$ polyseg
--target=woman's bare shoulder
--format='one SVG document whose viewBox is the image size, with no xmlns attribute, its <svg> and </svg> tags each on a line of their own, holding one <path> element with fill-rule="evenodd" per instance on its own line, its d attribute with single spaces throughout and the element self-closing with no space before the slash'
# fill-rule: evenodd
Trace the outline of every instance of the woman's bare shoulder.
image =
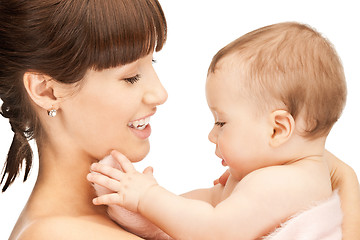
<svg viewBox="0 0 360 240">
<path fill-rule="evenodd" d="M 140 238 L 124 230 L 114 224 L 107 224 L 102 221 L 95 221 L 92 219 L 80 217 L 81 218 L 62 216 L 58 216 L 54 217 L 42 218 L 31 223 L 23 230 L 19 236 L 13 239 L 26 240 L 35 239 L 40 240 L 51 239 L 56 240 L 61 239 L 73 240 L 92 239 L 96 240 L 105 239 L 113 240 L 130 239 L 139 240 Z"/>
</svg>

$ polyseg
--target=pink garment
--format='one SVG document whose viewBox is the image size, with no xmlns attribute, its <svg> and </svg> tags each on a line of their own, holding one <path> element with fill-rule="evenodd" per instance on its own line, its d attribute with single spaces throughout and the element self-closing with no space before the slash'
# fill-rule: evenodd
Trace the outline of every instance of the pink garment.
<svg viewBox="0 0 360 240">
<path fill-rule="evenodd" d="M 341 227 L 343 214 L 341 210 L 340 199 L 336 190 L 331 197 L 326 201 L 319 204 L 307 210 L 296 215 L 282 225 L 272 233 L 266 237 L 263 238 L 263 240 L 342 240 L 342 232 Z"/>
</svg>

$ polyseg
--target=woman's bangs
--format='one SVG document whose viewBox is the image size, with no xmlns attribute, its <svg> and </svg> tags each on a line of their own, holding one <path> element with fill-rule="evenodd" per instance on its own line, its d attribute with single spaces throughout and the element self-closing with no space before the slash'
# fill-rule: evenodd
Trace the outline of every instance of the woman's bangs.
<svg viewBox="0 0 360 240">
<path fill-rule="evenodd" d="M 160 5 L 156 0 L 109 0 L 105 1 L 91 1 L 88 16 L 89 30 L 88 32 L 89 36 L 90 66 L 96 70 L 100 70 L 130 63 L 152 52 L 161 50 L 166 40 L 167 32 L 167 27 L 165 17 Z"/>
</svg>

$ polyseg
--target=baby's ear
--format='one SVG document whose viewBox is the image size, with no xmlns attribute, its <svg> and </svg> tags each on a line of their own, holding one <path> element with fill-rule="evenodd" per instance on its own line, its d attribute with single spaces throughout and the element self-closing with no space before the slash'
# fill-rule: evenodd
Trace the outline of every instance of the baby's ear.
<svg viewBox="0 0 360 240">
<path fill-rule="evenodd" d="M 286 142 L 291 137 L 293 132 L 295 128 L 295 121 L 291 114 L 288 112 L 284 110 L 274 110 L 270 115 L 270 119 L 272 130 L 272 134 L 270 140 L 270 146 L 274 147 L 278 147 Z"/>
</svg>

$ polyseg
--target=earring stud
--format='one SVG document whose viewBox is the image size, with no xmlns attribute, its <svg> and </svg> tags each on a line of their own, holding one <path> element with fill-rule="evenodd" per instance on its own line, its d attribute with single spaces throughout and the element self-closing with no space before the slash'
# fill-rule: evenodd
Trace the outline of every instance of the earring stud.
<svg viewBox="0 0 360 240">
<path fill-rule="evenodd" d="M 48 116 L 53 117 L 55 117 L 57 113 L 57 110 L 56 109 L 52 109 L 47 111 L 48 115 Z"/>
</svg>

